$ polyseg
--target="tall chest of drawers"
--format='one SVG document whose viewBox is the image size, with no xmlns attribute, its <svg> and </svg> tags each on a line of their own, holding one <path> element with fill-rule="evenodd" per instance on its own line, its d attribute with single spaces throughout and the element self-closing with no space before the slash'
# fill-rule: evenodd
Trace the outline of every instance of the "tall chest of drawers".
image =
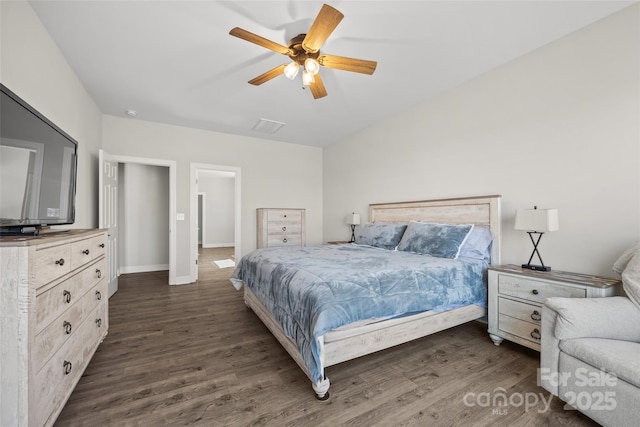
<svg viewBox="0 0 640 427">
<path fill-rule="evenodd" d="M 257 247 L 261 248 L 279 246 L 305 246 L 305 209 L 285 209 L 257 208 Z"/>
<path fill-rule="evenodd" d="M 547 298 L 554 297 L 585 298 L 610 297 L 620 294 L 622 285 L 620 280 L 583 274 L 558 271 L 539 272 L 521 268 L 515 265 L 489 266 L 488 276 L 489 298 L 488 332 L 493 342 L 498 346 L 505 338 L 540 352 L 542 306 Z"/>
<path fill-rule="evenodd" d="M 105 230 L 71 230 L 66 232 L 46 234 L 34 237 L 7 237 L 0 240 L 0 398 L 0 426 L 49 426 L 53 424 L 99 345 L 107 334 L 108 320 L 106 234 Z"/>
</svg>

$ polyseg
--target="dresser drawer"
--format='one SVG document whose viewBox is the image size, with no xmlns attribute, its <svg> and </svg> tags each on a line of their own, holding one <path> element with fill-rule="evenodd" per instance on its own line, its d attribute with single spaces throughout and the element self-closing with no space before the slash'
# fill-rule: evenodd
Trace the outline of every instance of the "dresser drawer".
<svg viewBox="0 0 640 427">
<path fill-rule="evenodd" d="M 267 245 L 270 247 L 277 246 L 302 246 L 302 240 L 300 234 L 294 235 L 288 235 L 284 234 L 282 235 L 268 235 Z"/>
<path fill-rule="evenodd" d="M 95 351 L 106 335 L 108 328 L 108 315 L 107 302 L 103 300 L 94 311 L 90 315 L 86 321 L 91 324 L 88 335 L 85 339 L 83 350 L 83 358 L 86 364 L 88 364 Z M 104 291 L 106 294 L 106 281 Z"/>
<path fill-rule="evenodd" d="M 36 328 L 35 332 L 38 333 L 51 322 L 59 316 L 87 292 L 87 290 L 92 288 L 104 277 L 106 277 L 106 260 L 104 258 L 88 266 L 63 282 L 59 283 L 54 287 L 36 296 L 34 314 L 36 321 Z"/>
<path fill-rule="evenodd" d="M 90 322 L 84 322 L 73 338 L 68 341 L 45 365 L 37 375 L 35 381 L 36 425 L 43 425 L 52 414 L 53 410 L 68 398 L 66 393 L 72 389 L 75 382 L 81 375 L 83 370 L 83 338 L 91 332 L 88 328 Z"/>
<path fill-rule="evenodd" d="M 300 223 L 302 219 L 302 210 L 287 210 L 269 209 L 267 212 L 267 222 L 295 222 Z"/>
<path fill-rule="evenodd" d="M 498 328 L 499 330 L 519 337 L 536 344 L 540 345 L 541 329 L 539 324 L 532 323 L 501 314 L 500 313 L 498 321 Z"/>
<path fill-rule="evenodd" d="M 37 288 L 58 278 L 71 271 L 71 254 L 70 245 L 64 245 L 52 246 L 40 249 L 36 248 L 33 267 L 34 277 L 33 283 Z"/>
<path fill-rule="evenodd" d="M 541 320 L 541 306 L 529 304 L 500 297 L 498 299 L 498 308 L 500 313 L 511 317 L 539 325 Z"/>
<path fill-rule="evenodd" d="M 87 263 L 104 255 L 106 243 L 105 243 L 105 234 L 102 234 L 86 239 L 74 242 L 71 245 L 71 270 L 78 268 Z"/>
<path fill-rule="evenodd" d="M 58 351 L 49 360 L 35 378 L 36 425 L 44 425 L 55 410 L 61 410 L 61 404 L 66 401 L 83 372 L 100 341 L 95 339 L 106 331 L 104 324 L 99 324 L 94 320 L 106 316 L 106 301 L 103 300 L 88 316 L 71 339 Z"/>
<path fill-rule="evenodd" d="M 287 234 L 292 235 L 297 234 L 301 234 L 301 230 L 302 228 L 300 223 L 293 223 L 281 222 L 271 222 L 267 224 L 267 231 L 268 235 L 283 235 Z"/>
<path fill-rule="evenodd" d="M 522 277 L 500 274 L 498 278 L 498 292 L 501 294 L 519 298 L 543 304 L 547 298 L 554 297 L 565 297 L 582 298 L 586 297 L 586 290 L 583 288 L 576 288 L 565 285 L 558 285 L 537 280 L 533 280 Z"/>
<path fill-rule="evenodd" d="M 35 370 L 37 373 L 51 356 L 77 333 L 77 329 L 85 320 L 90 312 L 94 310 L 96 306 L 102 303 L 103 290 L 106 279 L 103 280 L 86 293 L 74 304 L 70 307 L 38 333 L 35 338 L 35 351 L 33 361 Z"/>
</svg>

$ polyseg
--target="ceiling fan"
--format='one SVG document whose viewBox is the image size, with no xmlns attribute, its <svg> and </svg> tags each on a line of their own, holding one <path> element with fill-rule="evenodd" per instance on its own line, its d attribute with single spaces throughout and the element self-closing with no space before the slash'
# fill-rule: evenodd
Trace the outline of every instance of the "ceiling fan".
<svg viewBox="0 0 640 427">
<path fill-rule="evenodd" d="M 301 34 L 291 39 L 288 46 L 284 46 L 238 27 L 232 29 L 229 34 L 287 56 L 293 61 L 287 65 L 280 65 L 252 79 L 249 83 L 255 85 L 260 85 L 282 74 L 291 79 L 295 78 L 301 67 L 303 68 L 302 77 L 304 86 L 309 86 L 314 99 L 323 98 L 327 93 L 319 73 L 320 66 L 347 71 L 355 72 L 372 75 L 377 67 L 377 61 L 364 60 L 320 53 L 320 49 L 327 39 L 343 18 L 343 14 L 331 6 L 324 4 L 313 23 L 306 34 Z"/>
</svg>

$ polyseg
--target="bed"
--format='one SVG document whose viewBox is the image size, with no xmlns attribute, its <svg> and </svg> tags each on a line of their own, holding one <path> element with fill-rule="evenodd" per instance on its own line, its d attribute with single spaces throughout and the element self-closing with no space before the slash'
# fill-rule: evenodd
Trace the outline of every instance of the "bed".
<svg viewBox="0 0 640 427">
<path fill-rule="evenodd" d="M 486 316 L 486 270 L 489 264 L 500 264 L 500 196 L 472 197 L 369 205 L 369 224 L 363 226 L 359 243 L 313 247 L 258 249 L 242 258 L 232 276 L 232 282 L 237 289 L 244 288 L 244 300 L 282 345 L 309 378 L 318 400 L 328 399 L 330 382 L 323 371 L 327 367 L 406 342 Z M 488 229 L 491 239 L 485 255 L 476 257 L 468 254 L 470 235 Z M 431 238 L 428 252 L 421 251 L 424 228 L 447 236 L 447 244 L 434 245 Z M 382 244 L 366 241 L 366 226 L 387 232 Z"/>
</svg>

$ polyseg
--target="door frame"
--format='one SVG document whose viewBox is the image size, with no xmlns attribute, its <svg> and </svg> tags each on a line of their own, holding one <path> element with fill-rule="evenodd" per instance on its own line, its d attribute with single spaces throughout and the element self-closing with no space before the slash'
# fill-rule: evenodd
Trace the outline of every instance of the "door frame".
<svg viewBox="0 0 640 427">
<path fill-rule="evenodd" d="M 198 267 L 197 263 L 198 251 L 197 221 L 198 209 L 198 184 L 197 179 L 198 175 L 198 171 L 223 171 L 235 173 L 234 184 L 234 254 L 236 262 L 239 260 L 241 252 L 241 167 L 196 163 L 191 163 L 190 166 L 190 256 L 190 277 L 192 282 L 197 281 L 198 275 Z"/>
<path fill-rule="evenodd" d="M 176 230 L 176 169 L 177 162 L 172 160 L 126 156 L 118 155 L 109 153 L 109 156 L 112 161 L 119 163 L 126 163 L 153 166 L 169 167 L 169 222 L 168 226 L 169 230 L 169 285 L 173 285 L 177 284 L 176 279 L 176 233 L 173 231 Z"/>
<path fill-rule="evenodd" d="M 200 196 L 202 196 L 202 201 L 201 206 L 197 205 L 196 210 L 197 208 L 197 214 L 196 218 L 199 218 L 200 214 L 200 209 L 202 212 L 202 221 L 197 221 L 197 226 L 201 231 L 202 239 L 202 243 L 203 247 L 206 240 L 205 232 L 206 228 L 205 229 L 206 220 L 205 215 L 206 217 L 206 193 L 198 191 L 196 197 L 198 201 Z"/>
</svg>

